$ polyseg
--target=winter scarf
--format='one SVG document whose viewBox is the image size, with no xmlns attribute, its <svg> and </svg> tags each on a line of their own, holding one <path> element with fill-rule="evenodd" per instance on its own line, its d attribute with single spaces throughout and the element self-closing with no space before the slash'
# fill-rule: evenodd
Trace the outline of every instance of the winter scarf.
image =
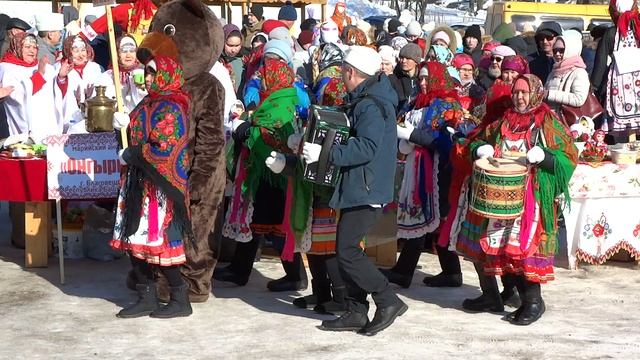
<svg viewBox="0 0 640 360">
<path fill-rule="evenodd" d="M 25 61 L 22 57 L 22 48 L 24 43 L 28 37 L 37 45 L 37 41 L 35 36 L 30 34 L 24 33 L 20 33 L 12 37 L 8 51 L 4 55 L 0 62 L 5 62 L 26 67 L 31 67 L 36 66 L 38 63 L 37 57 L 33 62 L 29 63 Z"/>
<path fill-rule="evenodd" d="M 422 91 L 417 95 L 414 107 L 417 108 L 422 108 L 427 106 L 431 103 L 433 99 L 438 98 L 444 99 L 449 97 L 457 100 L 458 96 L 456 88 L 456 83 L 446 70 L 445 65 L 436 61 L 426 61 L 421 67 L 419 73 L 424 69 L 426 69 L 428 74 L 426 78 L 427 82 L 425 91 Z"/>
</svg>

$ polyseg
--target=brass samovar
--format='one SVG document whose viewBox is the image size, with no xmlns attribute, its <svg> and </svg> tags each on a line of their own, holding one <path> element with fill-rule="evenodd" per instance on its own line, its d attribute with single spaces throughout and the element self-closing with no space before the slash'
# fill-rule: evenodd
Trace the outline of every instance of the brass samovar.
<svg viewBox="0 0 640 360">
<path fill-rule="evenodd" d="M 96 96 L 90 99 L 86 100 L 86 129 L 88 133 L 103 132 L 110 132 L 114 130 L 113 125 L 113 115 L 115 111 L 116 100 L 110 98 L 105 95 L 106 87 L 104 86 L 96 86 L 95 90 L 96 92 Z"/>
</svg>

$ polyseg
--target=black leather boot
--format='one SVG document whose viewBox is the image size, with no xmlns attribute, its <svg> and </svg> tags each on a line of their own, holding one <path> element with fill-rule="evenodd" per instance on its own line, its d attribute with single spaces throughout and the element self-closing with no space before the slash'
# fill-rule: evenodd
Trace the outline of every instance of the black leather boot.
<svg viewBox="0 0 640 360">
<path fill-rule="evenodd" d="M 409 288 L 411 284 L 412 280 L 412 275 L 404 275 L 396 272 L 392 269 L 387 269 L 379 268 L 379 271 L 387 278 L 389 282 L 396 284 L 404 288 Z"/>
<path fill-rule="evenodd" d="M 331 300 L 320 304 L 313 308 L 315 312 L 321 314 L 327 314 L 340 315 L 346 312 L 348 307 L 346 300 L 347 291 L 345 286 L 332 286 L 331 290 L 333 295 Z"/>
<path fill-rule="evenodd" d="M 270 291 L 277 292 L 305 290 L 308 286 L 308 282 L 306 272 L 303 263 L 301 253 L 296 253 L 295 252 L 293 262 L 281 261 L 286 275 L 279 279 L 270 281 L 267 283 L 267 287 Z"/>
<path fill-rule="evenodd" d="M 192 308 L 189 299 L 189 288 L 187 282 L 182 285 L 175 287 L 170 287 L 170 300 L 168 304 L 159 308 L 150 314 L 151 317 L 158 318 L 164 318 L 185 317 L 192 314 Z"/>
<path fill-rule="evenodd" d="M 246 285 L 249 279 L 248 276 L 244 276 L 237 274 L 231 269 L 231 265 L 228 266 L 216 268 L 213 274 L 213 279 L 224 282 L 230 282 L 235 284 L 238 286 L 242 286 Z"/>
<path fill-rule="evenodd" d="M 331 300 L 331 296 L 330 283 L 328 279 L 321 279 L 323 280 L 313 279 L 311 280 L 312 290 L 312 294 L 302 297 L 297 298 L 293 300 L 293 305 L 300 308 L 313 308 L 318 305 L 327 302 Z"/>
<path fill-rule="evenodd" d="M 481 264 L 473 264 L 479 277 L 480 287 L 483 295 L 473 299 L 467 299 L 463 301 L 462 306 L 465 310 L 476 312 L 504 312 L 504 307 L 498 288 L 497 282 L 494 276 L 488 276 L 484 274 L 484 270 Z"/>
<path fill-rule="evenodd" d="M 367 314 L 353 311 L 347 311 L 341 316 L 336 319 L 323 321 L 319 328 L 319 329 L 327 331 L 358 331 L 364 328 L 369 322 Z"/>
<path fill-rule="evenodd" d="M 116 316 L 120 318 L 135 318 L 149 315 L 153 312 L 158 309 L 160 305 L 156 293 L 156 288 L 155 283 L 150 283 L 148 284 L 136 284 L 136 290 L 138 294 L 138 299 L 137 303 L 121 310 Z"/>
<path fill-rule="evenodd" d="M 463 282 L 462 278 L 462 274 L 448 274 L 440 273 L 435 276 L 426 277 L 422 280 L 424 284 L 429 287 L 461 287 Z"/>
<path fill-rule="evenodd" d="M 525 291 L 522 305 L 518 310 L 511 322 L 513 324 L 523 326 L 529 325 L 537 321 L 543 315 L 546 310 L 545 304 L 541 296 L 540 284 L 524 280 L 524 285 Z"/>
</svg>

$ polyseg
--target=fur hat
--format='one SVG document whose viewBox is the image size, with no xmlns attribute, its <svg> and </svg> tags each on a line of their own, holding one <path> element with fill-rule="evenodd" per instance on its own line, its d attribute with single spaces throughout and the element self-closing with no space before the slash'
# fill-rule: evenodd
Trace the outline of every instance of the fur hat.
<svg viewBox="0 0 640 360">
<path fill-rule="evenodd" d="M 435 28 L 429 35 L 427 39 L 427 49 L 433 45 L 434 41 L 434 36 L 440 32 L 444 32 L 449 38 L 449 48 L 451 52 L 455 53 L 458 45 L 454 32 L 449 26 L 444 25 Z"/>
<path fill-rule="evenodd" d="M 346 53 L 344 61 L 358 70 L 368 75 L 373 76 L 380 70 L 382 61 L 380 55 L 376 51 L 371 48 L 362 46 L 352 46 Z"/>
</svg>

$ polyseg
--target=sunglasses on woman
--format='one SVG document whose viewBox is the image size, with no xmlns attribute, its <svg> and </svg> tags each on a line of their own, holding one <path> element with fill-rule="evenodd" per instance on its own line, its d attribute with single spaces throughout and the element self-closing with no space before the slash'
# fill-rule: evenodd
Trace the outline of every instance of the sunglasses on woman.
<svg viewBox="0 0 640 360">
<path fill-rule="evenodd" d="M 553 51 L 554 54 L 558 53 L 560 54 L 564 54 L 565 52 L 565 48 L 554 48 Z"/>
</svg>

